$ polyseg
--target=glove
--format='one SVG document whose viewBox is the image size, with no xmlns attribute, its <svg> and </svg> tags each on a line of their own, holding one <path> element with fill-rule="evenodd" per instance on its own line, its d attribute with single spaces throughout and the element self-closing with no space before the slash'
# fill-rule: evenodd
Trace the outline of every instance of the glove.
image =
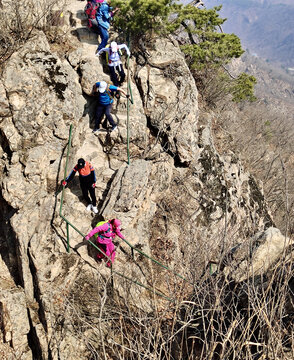
<svg viewBox="0 0 294 360">
<path fill-rule="evenodd" d="M 130 96 L 130 94 L 128 94 L 127 93 L 126 98 L 129 98 Z"/>
<path fill-rule="evenodd" d="M 96 184 L 94 182 L 92 185 L 92 188 L 95 188 L 96 186 Z"/>
<path fill-rule="evenodd" d="M 85 240 L 89 241 L 87 240 L 89 240 L 89 236 L 87 236 L 89 235 L 85 236 Z"/>
<path fill-rule="evenodd" d="M 64 186 L 64 188 L 67 184 L 67 182 L 66 181 L 62 181 L 62 186 Z"/>
</svg>

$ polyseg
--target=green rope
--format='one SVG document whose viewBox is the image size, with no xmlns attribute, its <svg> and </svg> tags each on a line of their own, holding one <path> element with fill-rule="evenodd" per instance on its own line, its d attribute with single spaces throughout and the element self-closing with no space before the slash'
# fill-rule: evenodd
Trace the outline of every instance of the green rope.
<svg viewBox="0 0 294 360">
<path fill-rule="evenodd" d="M 175 275 L 183 280 L 188 283 L 192 285 L 193 285 L 193 283 L 186 279 L 184 277 L 173 270 L 169 268 L 165 265 L 161 263 L 155 259 L 151 257 L 135 247 L 131 244 L 125 239 L 122 239 L 131 249 L 136 251 L 145 257 L 149 259 L 163 268 L 171 272 Z"/>
<path fill-rule="evenodd" d="M 64 174 L 64 180 L 65 182 L 67 171 L 68 163 L 70 147 L 71 147 L 72 128 L 72 123 L 70 126 L 69 133 L 69 138 L 67 146 L 67 151 L 66 162 Z M 61 214 L 62 210 L 63 203 L 64 197 L 64 193 L 65 187 L 63 187 L 62 190 L 61 200 L 60 207 L 59 215 L 62 216 Z"/>
<path fill-rule="evenodd" d="M 154 289 L 152 289 L 141 283 L 128 277 L 125 275 L 115 271 L 112 272 L 134 283 L 139 286 L 144 288 L 151 292 L 153 292 L 157 295 L 171 302 L 175 302 L 175 300 L 168 297 L 162 293 Z"/>
</svg>

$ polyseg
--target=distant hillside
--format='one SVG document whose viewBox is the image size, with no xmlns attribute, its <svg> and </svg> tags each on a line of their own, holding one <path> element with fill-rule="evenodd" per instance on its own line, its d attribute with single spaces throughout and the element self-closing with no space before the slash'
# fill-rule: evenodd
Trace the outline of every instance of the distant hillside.
<svg viewBox="0 0 294 360">
<path fill-rule="evenodd" d="M 287 71 L 280 67 L 274 66 L 260 58 L 251 55 L 246 52 L 241 59 L 236 61 L 238 69 L 254 75 L 257 79 L 256 91 L 256 95 L 267 103 L 275 104 L 278 107 L 282 107 L 288 109 L 289 116 L 293 117 L 294 113 L 294 76 L 293 72 Z M 242 65 L 242 70 L 240 67 L 240 62 Z"/>
<path fill-rule="evenodd" d="M 236 34 L 241 38 L 243 46 L 258 56 L 273 62 L 277 62 L 286 67 L 294 67 L 294 28 L 293 24 L 294 14 L 294 2 L 291 0 L 244 1 L 244 0 L 210 0 L 205 3 L 207 7 L 212 7 L 218 5 L 223 5 L 221 12 L 222 16 L 228 19 L 223 27 L 225 32 L 232 32 Z"/>
</svg>

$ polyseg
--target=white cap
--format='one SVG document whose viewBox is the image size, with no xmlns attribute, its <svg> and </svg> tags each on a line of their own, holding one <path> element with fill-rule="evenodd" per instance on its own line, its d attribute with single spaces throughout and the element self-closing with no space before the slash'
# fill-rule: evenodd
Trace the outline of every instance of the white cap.
<svg viewBox="0 0 294 360">
<path fill-rule="evenodd" d="M 112 52 L 117 52 L 118 50 L 118 46 L 116 42 L 114 41 L 113 42 L 112 41 L 110 45 L 111 49 Z"/>
<path fill-rule="evenodd" d="M 100 93 L 106 92 L 105 91 L 107 87 L 107 83 L 105 81 L 101 81 L 99 85 L 99 88 L 98 89 Z"/>
</svg>

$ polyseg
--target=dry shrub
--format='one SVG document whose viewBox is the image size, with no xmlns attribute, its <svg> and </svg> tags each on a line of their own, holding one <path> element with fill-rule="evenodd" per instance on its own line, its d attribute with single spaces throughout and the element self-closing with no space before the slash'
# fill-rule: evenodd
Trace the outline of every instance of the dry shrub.
<svg viewBox="0 0 294 360">
<path fill-rule="evenodd" d="M 226 278 L 220 273 L 197 283 L 195 287 L 195 291 L 190 301 L 184 302 L 177 325 L 181 330 L 181 337 L 177 338 L 176 345 L 183 358 L 199 360 L 216 359 L 236 360 L 255 359 L 293 359 L 294 342 L 292 325 L 294 312 L 293 302 L 294 298 L 293 289 L 293 263 L 290 258 L 288 261 L 281 260 L 270 272 L 254 279 L 248 277 L 246 281 L 237 283 L 230 279 Z"/>
<path fill-rule="evenodd" d="M 294 171 L 293 140 L 294 131 L 290 114 L 283 113 L 260 102 L 256 104 L 246 105 L 239 113 L 235 107 L 234 112 L 221 113 L 214 128 L 216 136 L 221 133 L 228 135 L 223 136 L 218 145 L 219 150 L 225 152 L 227 148 L 234 148 L 240 155 L 241 159 L 251 173 L 258 179 L 262 181 L 264 188 L 264 194 L 272 213 L 278 228 L 287 235 L 294 233 L 294 195 L 292 190 L 294 186 L 294 181 L 291 175 Z"/>
<path fill-rule="evenodd" d="M 246 281 L 236 282 L 229 276 L 225 277 L 221 269 L 226 263 L 220 264 L 217 272 L 211 275 L 207 273 L 200 277 L 188 294 L 184 294 L 176 301 L 167 301 L 150 293 L 148 298 L 145 293 L 144 297 L 130 295 L 128 299 L 120 297 L 118 293 L 112 289 L 110 279 L 103 280 L 100 276 L 95 280 L 88 276 L 81 274 L 67 291 L 62 293 L 62 310 L 57 322 L 55 338 L 59 337 L 58 332 L 65 335 L 68 331 L 86 346 L 88 359 L 136 360 L 141 359 L 168 360 L 188 359 L 199 360 L 251 360 L 260 359 L 291 360 L 294 355 L 294 341 L 292 325 L 294 318 L 294 268 L 290 251 L 264 275 L 253 278 L 247 277 Z M 126 282 L 125 286 L 129 287 L 130 283 Z"/>
<path fill-rule="evenodd" d="M 55 0 L 45 0 L 37 1 L 33 0 L 13 1 L 4 0 L 2 3 L 2 7 L 0 13 L 0 65 L 4 63 L 8 58 L 33 36 L 35 30 L 41 30 L 50 33 L 52 39 L 52 33 L 55 32 L 54 40 L 58 39 L 59 30 L 63 24 L 62 14 L 65 7 L 65 0 L 61 1 Z"/>
</svg>

